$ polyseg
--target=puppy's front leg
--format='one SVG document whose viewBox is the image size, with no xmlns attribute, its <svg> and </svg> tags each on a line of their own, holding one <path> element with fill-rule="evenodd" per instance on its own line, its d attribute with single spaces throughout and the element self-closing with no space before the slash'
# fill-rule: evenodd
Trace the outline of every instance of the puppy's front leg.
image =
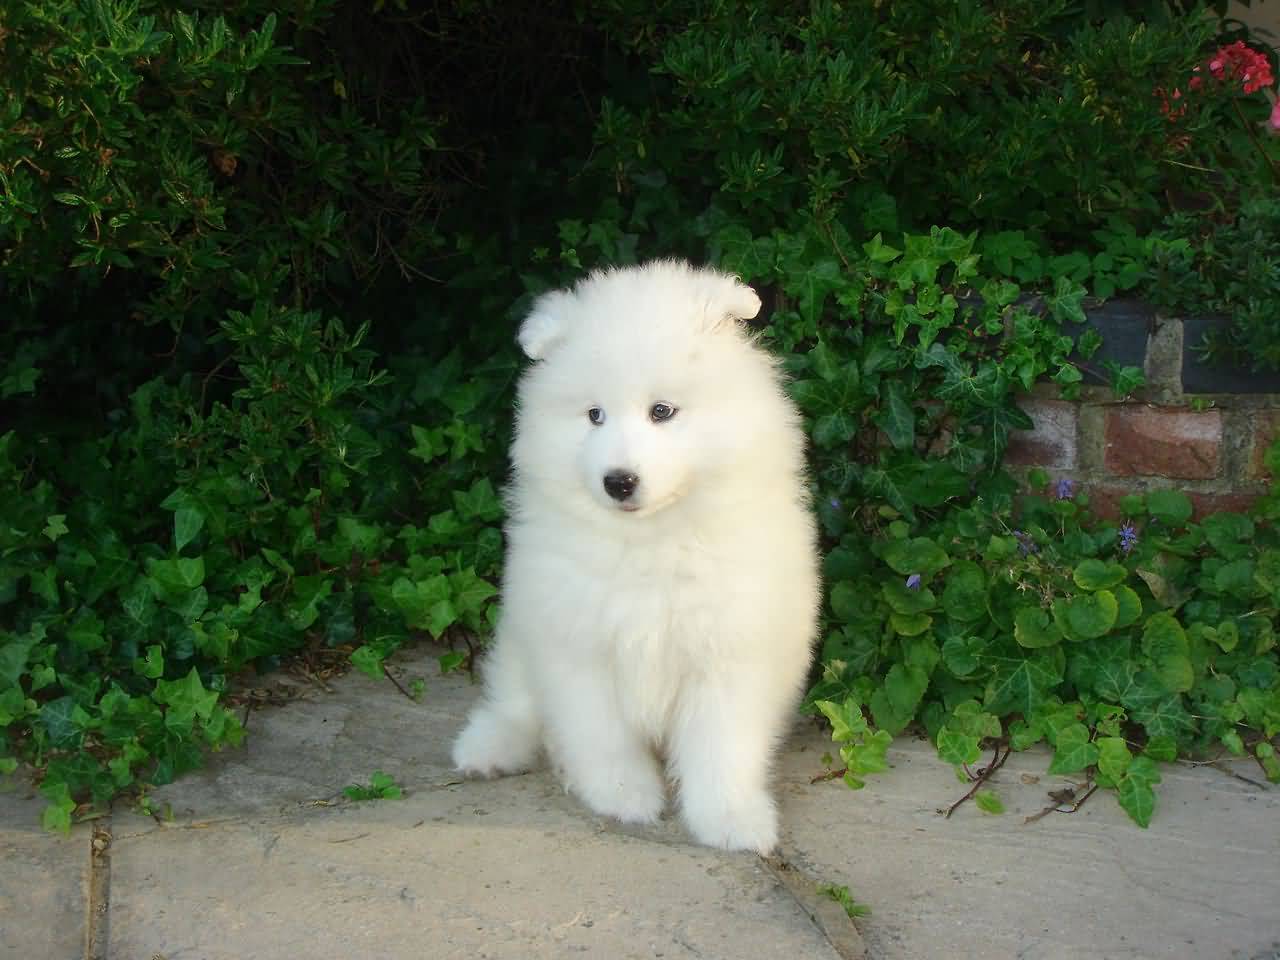
<svg viewBox="0 0 1280 960">
<path fill-rule="evenodd" d="M 665 784 L 654 755 L 644 737 L 627 723 L 614 694 L 614 677 L 603 664 L 576 662 L 548 672 L 554 679 L 555 690 L 548 692 L 546 732 L 549 752 L 567 787 L 595 812 L 625 822 L 651 823 L 657 820 L 665 804 Z"/>
<path fill-rule="evenodd" d="M 792 705 L 772 674 L 767 674 L 764 664 L 736 664 L 718 669 L 685 689 L 672 732 L 670 759 L 680 786 L 681 812 L 690 832 L 700 843 L 732 850 L 753 850 L 767 856 L 777 843 L 777 813 L 768 789 L 770 761 Z"/>
</svg>

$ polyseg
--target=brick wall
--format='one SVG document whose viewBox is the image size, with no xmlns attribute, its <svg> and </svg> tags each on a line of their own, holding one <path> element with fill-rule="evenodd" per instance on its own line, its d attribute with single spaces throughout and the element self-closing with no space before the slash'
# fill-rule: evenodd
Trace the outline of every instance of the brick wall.
<svg viewBox="0 0 1280 960">
<path fill-rule="evenodd" d="M 1280 378 L 1204 367 L 1193 349 L 1207 321 L 1162 318 L 1141 304 L 1121 302 L 1090 314 L 1089 321 L 1104 337 L 1104 349 L 1088 362 L 1097 372 L 1103 359 L 1143 367 L 1148 384 L 1132 398 L 1118 402 L 1099 374 L 1088 376 L 1079 401 L 1065 401 L 1053 384 L 1042 384 L 1019 402 L 1035 424 L 1034 430 L 1014 432 L 1006 461 L 1011 468 L 1043 467 L 1055 479 L 1067 477 L 1089 493 L 1091 503 L 1105 515 L 1114 516 L 1119 499 L 1126 494 L 1164 487 L 1180 488 L 1192 498 L 1199 517 L 1218 510 L 1244 510 L 1265 490 L 1267 478 L 1262 455 L 1280 431 Z"/>
</svg>

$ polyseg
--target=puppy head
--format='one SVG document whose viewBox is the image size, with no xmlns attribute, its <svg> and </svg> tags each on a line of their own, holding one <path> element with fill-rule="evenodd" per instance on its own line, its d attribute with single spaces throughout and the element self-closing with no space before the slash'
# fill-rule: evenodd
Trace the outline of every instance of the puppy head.
<svg viewBox="0 0 1280 960">
<path fill-rule="evenodd" d="M 525 353 L 536 361 L 522 379 L 513 456 L 518 478 L 551 492 L 560 502 L 636 520 L 671 507 L 702 485 L 716 483 L 750 441 L 754 408 L 778 394 L 772 363 L 752 345 L 737 321 L 754 317 L 761 307 L 756 292 L 732 276 L 675 262 L 666 261 L 594 274 L 571 289 L 542 295 L 520 328 L 518 340 Z"/>
</svg>

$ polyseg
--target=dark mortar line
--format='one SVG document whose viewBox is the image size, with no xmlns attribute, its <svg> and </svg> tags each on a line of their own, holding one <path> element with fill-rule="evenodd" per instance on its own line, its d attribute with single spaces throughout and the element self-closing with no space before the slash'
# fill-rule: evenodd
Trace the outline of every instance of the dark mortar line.
<svg viewBox="0 0 1280 960">
<path fill-rule="evenodd" d="M 797 866 L 792 858 L 780 853 L 769 857 L 760 857 L 761 862 L 780 887 L 788 893 L 842 960 L 866 960 L 867 955 L 865 945 L 853 921 L 839 904 L 818 892 L 818 881 Z"/>
<path fill-rule="evenodd" d="M 109 940 L 111 857 L 111 818 L 108 814 L 93 823 L 89 846 L 88 888 L 86 898 L 85 944 L 84 953 L 85 960 L 108 960 Z"/>
</svg>

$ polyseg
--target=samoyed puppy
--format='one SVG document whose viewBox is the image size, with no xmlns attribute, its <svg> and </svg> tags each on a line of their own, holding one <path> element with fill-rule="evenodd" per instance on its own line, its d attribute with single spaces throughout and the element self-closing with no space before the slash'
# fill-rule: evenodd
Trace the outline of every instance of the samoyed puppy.
<svg viewBox="0 0 1280 960">
<path fill-rule="evenodd" d="M 490 776 L 527 770 L 544 748 L 567 788 L 595 812 L 626 822 L 653 822 L 664 809 L 667 777 L 676 785 L 683 820 L 692 836 L 705 845 L 769 853 L 778 839 L 777 813 L 768 788 L 772 755 L 791 722 L 807 676 L 820 592 L 814 525 L 806 493 L 802 421 L 785 393 L 778 366 L 738 322 L 756 316 L 762 304 L 755 292 L 732 276 L 673 260 L 593 273 L 574 287 L 542 295 L 519 330 L 518 343 L 533 362 L 519 383 L 502 607 L 494 643 L 483 667 L 485 690 L 453 748 L 454 763 L 463 773 Z"/>
</svg>

